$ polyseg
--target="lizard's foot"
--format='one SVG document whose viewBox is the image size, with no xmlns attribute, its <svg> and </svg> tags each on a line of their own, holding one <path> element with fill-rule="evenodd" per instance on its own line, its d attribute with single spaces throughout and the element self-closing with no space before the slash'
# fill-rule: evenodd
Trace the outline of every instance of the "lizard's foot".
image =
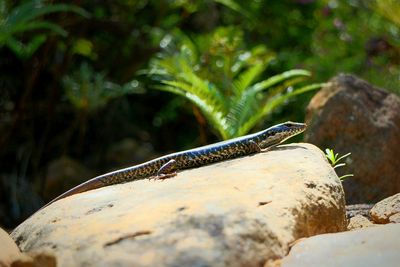
<svg viewBox="0 0 400 267">
<path fill-rule="evenodd" d="M 166 173 L 156 175 L 149 178 L 149 180 L 159 180 L 163 181 L 163 180 L 171 178 L 176 176 L 177 174 L 177 172 L 171 172 L 173 173 L 168 173 L 164 174 Z"/>
<path fill-rule="evenodd" d="M 267 152 L 273 150 L 277 147 L 278 144 L 274 145 L 273 145 L 264 149 L 263 148 L 261 152 Z"/>
</svg>

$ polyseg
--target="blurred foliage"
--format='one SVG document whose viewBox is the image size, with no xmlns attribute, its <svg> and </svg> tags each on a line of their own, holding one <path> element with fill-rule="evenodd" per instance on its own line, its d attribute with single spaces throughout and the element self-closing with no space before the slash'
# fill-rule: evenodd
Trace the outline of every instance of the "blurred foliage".
<svg viewBox="0 0 400 267">
<path fill-rule="evenodd" d="M 63 28 L 56 24 L 39 18 L 47 14 L 58 12 L 73 12 L 87 17 L 88 13 L 82 9 L 76 6 L 64 4 L 52 4 L 46 5 L 39 1 L 29 1 L 10 10 L 7 7 L 4 1 L 0 7 L 0 47 L 4 45 L 11 49 L 19 58 L 24 59 L 31 57 L 34 52 L 45 42 L 49 33 L 53 33 L 66 36 L 67 32 Z M 19 36 L 28 31 L 36 31 L 39 30 L 43 30 L 42 33 L 33 35 L 30 40 L 29 40 L 24 43 L 20 40 Z"/>
<path fill-rule="evenodd" d="M 316 76 L 327 80 L 333 74 L 340 72 L 348 72 L 356 74 L 374 84 L 394 91 L 400 93 L 400 82 L 399 78 L 400 72 L 399 66 L 400 60 L 400 33 L 399 28 L 391 21 L 386 20 L 382 15 L 384 10 L 392 9 L 392 1 L 356 1 L 346 2 L 330 0 L 326 1 L 326 5 L 316 14 L 316 19 L 321 22 L 315 29 L 312 41 L 312 56 L 306 60 L 306 65 L 315 71 Z"/>
<path fill-rule="evenodd" d="M 107 165 L 107 151 L 122 139 L 134 139 L 139 144 L 148 144 L 157 155 L 247 133 L 253 127 L 262 127 L 286 120 L 303 121 L 305 108 L 313 93 L 302 93 L 315 87 L 302 87 L 305 83 L 322 83 L 340 72 L 351 72 L 378 86 L 386 88 L 400 95 L 400 45 L 399 2 L 394 0 L 284 0 L 280 1 L 196 0 L 162 1 L 154 0 L 106 1 L 2 0 L 0 4 L 0 177 L 0 223 L 10 227 L 31 213 L 40 200 L 45 187 L 47 170 L 51 161 L 65 155 L 80 162 L 98 173 L 119 167 Z M 166 90 L 174 91 L 177 95 L 151 89 L 156 81 Z M 144 69 L 151 75 L 137 75 L 138 71 Z M 11 216 L 1 216 L 6 210 Z M 184 101 L 182 94 L 191 101 Z M 301 82 L 297 78 L 307 79 Z"/>
<path fill-rule="evenodd" d="M 373 8 L 379 13 L 385 17 L 390 21 L 399 27 L 400 27 L 400 15 L 399 17 L 400 11 L 400 2 L 396 0 L 378 0 L 373 3 Z"/>
<path fill-rule="evenodd" d="M 304 70 L 290 70 L 257 82 L 257 80 L 263 73 L 274 56 L 265 46 L 261 45 L 246 50 L 242 31 L 236 29 L 232 28 L 218 28 L 212 33 L 199 36 L 193 40 L 178 31 L 174 36 L 166 35 L 161 42 L 163 49 L 158 58 L 151 62 L 151 69 L 147 72 L 151 77 L 160 81 L 162 85 L 155 87 L 183 96 L 198 106 L 209 122 L 223 139 L 227 139 L 247 134 L 253 127 L 287 100 L 294 96 L 313 90 L 318 89 L 321 85 L 316 85 L 299 88 L 293 87 L 305 78 L 310 76 L 310 73 Z"/>
<path fill-rule="evenodd" d="M 110 100 L 132 93 L 140 93 L 143 91 L 139 88 L 139 82 L 135 80 L 132 81 L 123 85 L 120 85 L 107 80 L 105 73 L 100 73 L 94 72 L 92 68 L 86 63 L 82 63 L 79 69 L 71 75 L 66 75 L 62 81 L 66 97 L 69 101 L 77 110 L 93 112 L 105 106 Z"/>
</svg>

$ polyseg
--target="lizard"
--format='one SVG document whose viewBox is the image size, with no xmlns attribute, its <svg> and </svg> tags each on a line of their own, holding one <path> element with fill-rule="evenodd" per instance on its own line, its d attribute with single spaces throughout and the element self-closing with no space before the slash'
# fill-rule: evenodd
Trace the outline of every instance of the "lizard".
<svg viewBox="0 0 400 267">
<path fill-rule="evenodd" d="M 107 186 L 148 178 L 159 179 L 165 179 L 176 175 L 178 170 L 193 168 L 221 161 L 261 152 L 267 151 L 283 142 L 293 136 L 303 132 L 306 128 L 306 124 L 287 121 L 289 122 L 278 124 L 258 132 L 200 147 L 170 154 L 137 165 L 100 175 L 80 184 L 57 197 L 41 208 L 42 209 L 59 200 L 69 196 L 100 188 Z"/>
</svg>

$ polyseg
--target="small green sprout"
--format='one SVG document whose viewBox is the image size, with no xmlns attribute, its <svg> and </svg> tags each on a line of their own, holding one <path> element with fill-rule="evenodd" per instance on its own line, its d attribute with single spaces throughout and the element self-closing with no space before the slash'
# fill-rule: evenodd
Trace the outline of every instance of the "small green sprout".
<svg viewBox="0 0 400 267">
<path fill-rule="evenodd" d="M 348 153 L 339 157 L 339 154 L 337 153 L 335 154 L 333 150 L 334 149 L 330 149 L 328 147 L 325 151 L 326 154 L 325 154 L 328 159 L 330 162 L 331 166 L 335 169 L 341 167 L 346 166 L 346 163 L 339 163 L 341 160 L 351 155 L 351 153 Z M 351 177 L 355 175 L 351 174 L 347 174 L 342 176 L 341 176 L 338 178 L 342 181 L 344 181 L 347 177 Z"/>
</svg>

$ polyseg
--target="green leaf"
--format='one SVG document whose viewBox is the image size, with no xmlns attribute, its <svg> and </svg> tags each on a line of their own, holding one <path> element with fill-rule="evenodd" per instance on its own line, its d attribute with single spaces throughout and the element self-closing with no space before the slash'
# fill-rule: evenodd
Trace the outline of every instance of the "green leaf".
<svg viewBox="0 0 400 267">
<path fill-rule="evenodd" d="M 13 27 L 11 32 L 9 33 L 13 34 L 39 29 L 46 29 L 54 32 L 63 36 L 67 36 L 67 32 L 61 27 L 56 24 L 43 21 L 38 21 L 40 22 L 31 22 L 28 24 L 19 24 Z"/>
<path fill-rule="evenodd" d="M 0 46 L 7 44 L 20 58 L 24 53 L 24 58 L 38 48 L 37 44 L 41 44 L 38 40 L 43 40 L 43 37 L 38 37 L 26 46 L 31 47 L 31 51 L 28 53 L 28 50 L 16 50 L 18 42 L 20 47 L 23 47 L 22 42 L 18 40 L 14 35 L 35 30 L 48 30 L 54 33 L 66 36 L 67 32 L 60 26 L 54 23 L 40 20 L 40 17 L 44 15 L 56 12 L 73 12 L 86 17 L 90 15 L 83 9 L 73 5 L 61 4 L 46 5 L 36 1 L 31 1 L 16 7 L 9 12 L 7 17 L 0 22 Z"/>
<path fill-rule="evenodd" d="M 339 177 L 340 181 L 342 181 L 342 182 L 349 177 L 354 177 L 354 175 L 352 174 L 347 174 Z"/>
<path fill-rule="evenodd" d="M 335 164 L 333 168 L 335 169 L 341 167 L 346 166 L 346 164 L 344 163 L 339 163 L 341 164 Z M 337 163 L 337 161 L 335 162 Z"/>
<path fill-rule="evenodd" d="M 214 1 L 220 3 L 237 12 L 244 15 L 245 16 L 249 19 L 253 19 L 253 16 L 247 10 L 243 8 L 238 4 L 235 1 L 231 0 L 216 0 Z"/>
<path fill-rule="evenodd" d="M 272 87 L 278 84 L 288 80 L 301 77 L 303 78 L 311 76 L 310 72 L 305 70 L 290 70 L 277 75 L 271 77 L 266 80 L 265 80 L 254 85 L 252 89 L 256 92 L 258 92 Z"/>
<path fill-rule="evenodd" d="M 261 73 L 265 70 L 266 66 L 266 64 L 257 64 L 249 68 L 240 74 L 238 78 L 233 82 L 233 88 L 235 95 L 239 95 L 248 88 Z"/>
<path fill-rule="evenodd" d="M 223 139 L 228 139 L 227 130 L 228 126 L 226 125 L 226 121 L 222 113 L 217 110 L 215 110 L 213 106 L 208 104 L 207 102 L 195 95 L 187 91 L 180 90 L 176 87 L 172 86 L 157 86 L 156 89 L 170 92 L 175 94 L 180 95 L 186 98 L 199 107 L 202 112 L 205 116 L 208 121 L 214 126 Z"/>
<path fill-rule="evenodd" d="M 9 38 L 7 44 L 6 44 L 16 55 L 18 57 L 23 60 L 30 58 L 35 51 L 46 41 L 47 37 L 44 35 L 36 35 L 29 43 L 25 44 L 24 44 L 20 42 L 14 38 Z"/>
<path fill-rule="evenodd" d="M 239 129 L 238 134 L 239 136 L 245 134 L 251 129 L 264 117 L 272 113 L 277 107 L 282 105 L 285 101 L 297 95 L 303 94 L 307 92 L 319 89 L 322 87 L 322 84 L 314 84 L 306 86 L 299 89 L 297 89 L 291 92 L 265 99 L 264 104 L 260 106 L 259 111 L 252 116 L 253 117 L 248 118 L 247 122 L 242 125 Z"/>
<path fill-rule="evenodd" d="M 13 9 L 10 13 L 6 20 L 6 24 L 11 25 L 24 22 L 28 22 L 37 18 L 43 15 L 58 12 L 72 12 L 80 15 L 84 17 L 89 17 L 90 13 L 87 12 L 83 9 L 79 7 L 73 5 L 65 4 L 58 4 L 46 5 L 32 1 L 25 4 L 20 5 Z"/>
<path fill-rule="evenodd" d="M 348 154 L 343 155 L 336 160 L 336 162 L 338 162 L 343 159 L 351 155 L 351 153 L 346 153 Z"/>
</svg>

